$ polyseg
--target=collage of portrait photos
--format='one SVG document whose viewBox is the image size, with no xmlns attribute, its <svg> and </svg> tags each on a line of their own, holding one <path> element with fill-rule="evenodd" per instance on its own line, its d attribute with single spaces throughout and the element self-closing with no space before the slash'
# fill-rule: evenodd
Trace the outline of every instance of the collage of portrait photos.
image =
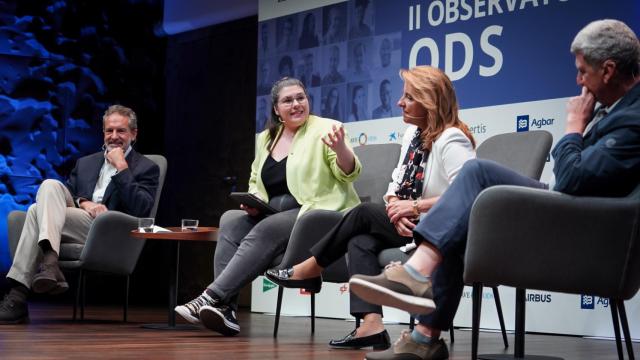
<svg viewBox="0 0 640 360">
<path fill-rule="evenodd" d="M 401 58 L 401 32 L 380 34 L 375 31 L 375 1 L 365 0 L 351 0 L 260 22 L 258 26 L 258 45 L 256 123 L 256 132 L 263 130 L 271 112 L 270 88 L 275 81 L 288 75 L 300 79 L 308 89 L 311 113 L 343 122 L 351 122 L 400 116 L 400 109 L 395 105 L 402 92 L 402 82 L 398 74 Z"/>
</svg>

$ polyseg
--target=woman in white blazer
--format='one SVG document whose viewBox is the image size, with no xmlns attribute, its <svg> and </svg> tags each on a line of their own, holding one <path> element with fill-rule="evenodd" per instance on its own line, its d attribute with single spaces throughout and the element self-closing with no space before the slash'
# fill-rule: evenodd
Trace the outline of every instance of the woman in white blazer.
<svg viewBox="0 0 640 360">
<path fill-rule="evenodd" d="M 441 70 L 428 66 L 421 66 L 406 70 L 401 70 L 400 75 L 404 81 L 403 95 L 396 104 L 403 110 L 403 120 L 410 125 L 404 133 L 401 154 L 384 198 L 385 204 L 363 203 L 350 210 L 333 229 L 311 249 L 312 257 L 288 269 L 269 269 L 266 274 L 269 279 L 282 286 L 298 288 L 319 288 L 321 271 L 347 252 L 350 274 L 377 275 L 380 271 L 376 255 L 384 249 L 403 246 L 410 250 L 412 243 L 412 230 L 421 217 L 432 207 L 454 179 L 464 162 L 475 157 L 475 142 L 467 126 L 459 119 L 457 99 L 451 81 Z M 350 311 L 352 315 L 363 320 L 361 326 L 342 339 L 329 341 L 330 347 L 350 349 L 368 347 L 376 349 L 387 349 L 390 345 L 389 336 L 382 322 L 382 307 L 365 302 L 351 293 Z"/>
</svg>

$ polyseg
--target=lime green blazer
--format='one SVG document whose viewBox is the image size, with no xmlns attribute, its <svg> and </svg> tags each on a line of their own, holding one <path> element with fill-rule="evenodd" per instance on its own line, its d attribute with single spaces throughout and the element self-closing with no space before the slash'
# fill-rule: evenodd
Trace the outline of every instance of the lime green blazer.
<svg viewBox="0 0 640 360">
<path fill-rule="evenodd" d="M 299 128 L 292 141 L 286 165 L 286 175 L 288 188 L 293 196 L 302 207 L 298 216 L 312 209 L 320 209 L 342 211 L 350 208 L 360 203 L 359 198 L 353 186 L 353 182 L 357 179 L 361 172 L 362 166 L 359 159 L 355 157 L 355 169 L 349 174 L 345 174 L 338 166 L 336 153 L 322 142 L 321 138 L 332 131 L 332 125 L 340 126 L 341 122 L 310 115 L 307 121 Z M 249 191 L 268 201 L 268 196 L 261 178 L 262 167 L 270 153 L 267 145 L 269 141 L 267 130 L 258 135 L 256 142 L 256 151 L 255 158 L 252 164 L 249 185 Z M 348 136 L 345 135 L 348 147 Z"/>
</svg>

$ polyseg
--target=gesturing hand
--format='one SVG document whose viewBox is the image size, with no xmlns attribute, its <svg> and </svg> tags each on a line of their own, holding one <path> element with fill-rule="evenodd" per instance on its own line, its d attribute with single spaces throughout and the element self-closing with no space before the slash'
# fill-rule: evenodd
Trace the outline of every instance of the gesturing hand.
<svg viewBox="0 0 640 360">
<path fill-rule="evenodd" d="M 342 125 L 339 126 L 333 125 L 332 128 L 333 131 L 329 132 L 328 134 L 321 138 L 324 144 L 325 144 L 337 153 L 348 149 L 345 142 L 345 131 Z"/>
</svg>

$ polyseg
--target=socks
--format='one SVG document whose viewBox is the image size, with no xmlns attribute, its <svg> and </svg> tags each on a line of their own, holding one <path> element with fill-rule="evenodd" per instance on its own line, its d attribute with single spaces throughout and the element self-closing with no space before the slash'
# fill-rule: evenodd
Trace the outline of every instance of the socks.
<svg viewBox="0 0 640 360">
<path fill-rule="evenodd" d="M 414 279 L 419 282 L 424 282 L 422 283 L 429 281 L 430 277 L 429 276 L 425 276 L 421 274 L 411 266 L 408 264 L 404 264 L 403 266 L 407 273 Z"/>
<path fill-rule="evenodd" d="M 414 329 L 411 334 L 411 337 L 413 341 L 419 344 L 423 344 L 427 345 L 431 343 L 434 339 L 419 332 Z"/>
</svg>

